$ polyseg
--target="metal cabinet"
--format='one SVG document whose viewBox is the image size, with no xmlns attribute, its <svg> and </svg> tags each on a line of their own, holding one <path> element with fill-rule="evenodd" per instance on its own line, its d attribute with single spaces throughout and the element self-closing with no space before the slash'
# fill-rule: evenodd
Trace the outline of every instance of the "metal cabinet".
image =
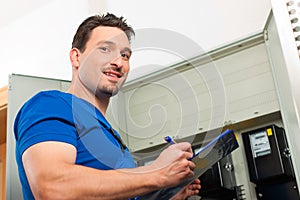
<svg viewBox="0 0 300 200">
<path fill-rule="evenodd" d="M 279 105 L 271 69 L 265 44 L 262 35 L 255 35 L 250 38 L 247 38 L 236 43 L 231 44 L 231 48 L 227 47 L 217 52 L 211 52 L 211 61 L 208 63 L 200 63 L 201 58 L 196 62 L 192 60 L 190 66 L 181 65 L 152 77 L 145 77 L 134 83 L 127 83 L 123 90 L 124 106 L 124 111 L 126 118 L 126 131 L 128 139 L 128 144 L 132 151 L 137 151 L 154 146 L 162 144 L 164 135 L 170 135 L 176 139 L 185 138 L 191 136 L 233 123 L 238 123 L 253 118 L 279 111 Z M 215 73 L 219 73 L 214 77 L 206 77 L 204 73 L 214 67 Z M 218 95 L 214 95 L 218 90 L 222 90 Z M 221 85 L 216 85 L 216 81 L 220 81 Z"/>
</svg>

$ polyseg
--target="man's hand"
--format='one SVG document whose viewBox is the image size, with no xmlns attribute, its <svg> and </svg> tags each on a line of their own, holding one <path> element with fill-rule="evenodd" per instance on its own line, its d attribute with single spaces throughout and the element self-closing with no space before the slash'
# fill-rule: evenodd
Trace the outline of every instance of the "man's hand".
<svg viewBox="0 0 300 200">
<path fill-rule="evenodd" d="M 201 180 L 197 179 L 195 180 L 190 184 L 185 187 L 181 190 L 174 196 L 169 200 L 182 200 L 186 199 L 186 198 L 191 196 L 196 195 L 198 194 L 200 189 L 201 189 L 200 181 Z"/>
<path fill-rule="evenodd" d="M 195 164 L 189 160 L 193 155 L 191 147 L 191 144 L 186 142 L 182 142 L 184 143 L 179 143 L 171 145 L 161 153 L 157 159 L 150 165 L 151 170 L 157 170 L 159 178 L 159 182 L 158 184 L 162 187 L 170 187 L 178 185 L 181 182 L 194 175 L 193 169 L 195 168 Z"/>
</svg>

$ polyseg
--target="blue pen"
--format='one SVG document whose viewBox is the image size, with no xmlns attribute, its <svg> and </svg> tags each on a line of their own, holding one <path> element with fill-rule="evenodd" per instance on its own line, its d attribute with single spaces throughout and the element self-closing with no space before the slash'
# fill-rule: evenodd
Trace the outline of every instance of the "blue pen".
<svg viewBox="0 0 300 200">
<path fill-rule="evenodd" d="M 170 144 L 171 145 L 176 143 L 170 136 L 166 136 L 165 135 L 164 140 Z"/>
<path fill-rule="evenodd" d="M 175 144 L 177 143 L 169 136 L 165 136 L 164 139 L 164 140 L 170 144 L 170 145 Z M 194 155 L 188 160 L 192 160 L 196 155 Z"/>
</svg>

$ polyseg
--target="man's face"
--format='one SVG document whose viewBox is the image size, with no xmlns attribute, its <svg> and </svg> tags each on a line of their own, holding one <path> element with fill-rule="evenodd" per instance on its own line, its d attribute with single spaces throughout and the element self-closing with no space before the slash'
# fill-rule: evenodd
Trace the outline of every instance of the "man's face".
<svg viewBox="0 0 300 200">
<path fill-rule="evenodd" d="M 130 68 L 129 61 L 131 54 L 130 44 L 128 39 L 125 33 L 121 29 L 114 27 L 99 26 L 92 31 L 89 39 L 86 45 L 86 49 L 80 56 L 80 64 L 78 70 L 78 74 L 79 78 L 82 83 L 89 91 L 94 93 L 97 97 L 104 96 L 109 97 L 115 95 L 119 90 L 124 83 L 127 77 Z"/>
</svg>

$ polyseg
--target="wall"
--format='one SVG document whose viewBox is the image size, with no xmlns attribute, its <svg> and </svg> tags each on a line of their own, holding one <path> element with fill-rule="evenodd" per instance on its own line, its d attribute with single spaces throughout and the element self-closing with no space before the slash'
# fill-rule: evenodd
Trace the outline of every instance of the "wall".
<svg viewBox="0 0 300 200">
<path fill-rule="evenodd" d="M 43 0 L 45 1 L 32 0 L 22 3 L 22 1 L 13 0 L 7 1 L 1 5 L 0 37 L 0 42 L 2 47 L 0 50 L 1 59 L 0 64 L 0 87 L 8 84 L 8 74 L 12 73 L 25 74 L 46 77 L 54 77 L 62 79 L 70 79 L 71 69 L 68 59 L 68 54 L 73 35 L 77 27 L 82 20 L 89 12 L 88 1 L 84 0 L 73 1 L 69 0 L 60 1 L 56 0 Z"/>
<path fill-rule="evenodd" d="M 194 41 L 205 52 L 211 50 L 261 31 L 265 23 L 271 7 L 269 0 L 230 0 L 226 1 L 216 0 L 203 1 L 195 0 L 184 1 L 178 0 L 168 0 L 162 1 L 158 0 L 146 1 L 133 0 L 129 1 L 113 0 L 106 0 L 106 10 L 125 16 L 135 29 L 152 29 L 156 28 L 161 29 L 166 29 L 180 34 L 187 39 Z M 158 68 L 162 68 L 171 64 L 185 59 L 195 53 L 190 48 L 184 52 L 191 51 L 190 55 L 174 54 L 174 49 L 166 49 L 160 46 L 158 48 L 155 46 L 141 49 L 141 43 L 135 44 L 135 41 L 141 37 L 145 37 L 144 34 L 137 34 L 136 39 L 132 44 L 139 46 L 138 51 L 135 51 L 131 60 L 131 73 L 129 76 L 129 81 L 146 73 L 149 73 Z M 180 44 L 178 40 L 172 38 L 175 44 L 180 45 L 181 48 L 187 48 L 184 43 Z M 170 38 L 156 38 L 163 41 Z"/>
</svg>

